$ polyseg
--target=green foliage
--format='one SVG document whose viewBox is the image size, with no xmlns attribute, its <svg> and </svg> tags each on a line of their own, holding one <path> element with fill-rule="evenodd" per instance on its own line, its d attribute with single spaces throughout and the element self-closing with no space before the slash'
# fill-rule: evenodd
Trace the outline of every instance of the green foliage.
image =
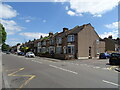
<svg viewBox="0 0 120 90">
<path fill-rule="evenodd" d="M 46 37 L 42 38 L 44 39 L 49 39 L 51 37 L 48 36 Z"/>
<path fill-rule="evenodd" d="M 6 34 L 5 29 L 1 23 L 0 24 L 0 44 L 4 44 L 5 40 L 6 42 L 6 38 L 7 32 Z"/>
<path fill-rule="evenodd" d="M 4 43 L 2 45 L 2 51 L 9 51 L 10 50 L 10 46 Z"/>
</svg>

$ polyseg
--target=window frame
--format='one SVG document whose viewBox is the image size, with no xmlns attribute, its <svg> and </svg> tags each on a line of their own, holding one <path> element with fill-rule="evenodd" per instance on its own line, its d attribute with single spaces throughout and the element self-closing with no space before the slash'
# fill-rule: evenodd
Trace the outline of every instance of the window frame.
<svg viewBox="0 0 120 90">
<path fill-rule="evenodd" d="M 69 42 L 74 42 L 75 40 L 75 35 L 68 35 L 67 40 Z"/>
<path fill-rule="evenodd" d="M 75 54 L 75 45 L 68 45 L 67 48 L 67 54 Z M 68 51 L 69 49 L 68 49 L 70 46 L 70 52 Z"/>
</svg>

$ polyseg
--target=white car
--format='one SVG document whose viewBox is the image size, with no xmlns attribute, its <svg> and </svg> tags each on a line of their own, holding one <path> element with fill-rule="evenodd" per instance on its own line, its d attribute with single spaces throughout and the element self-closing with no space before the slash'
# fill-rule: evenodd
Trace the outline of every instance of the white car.
<svg viewBox="0 0 120 90">
<path fill-rule="evenodd" d="M 35 57 L 35 54 L 32 52 L 27 52 L 25 56 L 26 57 Z"/>
</svg>

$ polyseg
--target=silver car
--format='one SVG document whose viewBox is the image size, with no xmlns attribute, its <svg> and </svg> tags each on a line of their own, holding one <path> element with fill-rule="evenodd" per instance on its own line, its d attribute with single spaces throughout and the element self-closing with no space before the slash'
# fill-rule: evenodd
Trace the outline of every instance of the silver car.
<svg viewBox="0 0 120 90">
<path fill-rule="evenodd" d="M 32 52 L 27 52 L 25 56 L 26 57 L 35 57 L 35 54 Z"/>
</svg>

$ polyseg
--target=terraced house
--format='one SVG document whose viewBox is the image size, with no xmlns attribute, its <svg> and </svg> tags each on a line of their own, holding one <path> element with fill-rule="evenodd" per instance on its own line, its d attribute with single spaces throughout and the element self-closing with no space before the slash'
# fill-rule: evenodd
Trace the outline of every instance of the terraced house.
<svg viewBox="0 0 120 90">
<path fill-rule="evenodd" d="M 48 37 L 45 37 L 40 40 L 39 41 L 38 43 L 37 41 L 37 54 L 41 56 L 54 57 L 54 58 L 65 59 L 85 59 L 97 57 L 98 52 L 99 53 L 101 53 L 105 52 L 105 42 L 101 41 L 100 37 L 98 35 L 94 29 L 91 24 L 85 24 L 81 26 L 77 26 L 72 29 L 69 30 L 68 28 L 63 28 L 63 31 L 62 32 L 53 34 L 54 33 L 50 32 Z"/>
</svg>

